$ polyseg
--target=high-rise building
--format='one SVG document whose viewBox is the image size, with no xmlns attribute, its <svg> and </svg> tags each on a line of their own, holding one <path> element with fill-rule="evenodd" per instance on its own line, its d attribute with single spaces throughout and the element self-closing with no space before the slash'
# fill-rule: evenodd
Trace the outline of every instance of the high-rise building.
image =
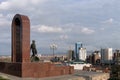
<svg viewBox="0 0 120 80">
<path fill-rule="evenodd" d="M 74 60 L 74 50 L 70 50 L 68 51 L 68 55 L 67 58 L 68 56 L 68 61 L 70 61 Z"/>
<path fill-rule="evenodd" d="M 86 59 L 86 55 L 87 57 L 86 53 L 87 55 L 86 48 L 80 48 L 79 51 L 79 58 L 80 60 L 84 60 L 85 62 Z"/>
<path fill-rule="evenodd" d="M 112 60 L 112 48 L 107 48 L 105 49 L 101 49 L 101 63 L 110 63 Z"/>
<path fill-rule="evenodd" d="M 75 55 L 76 59 L 79 59 L 79 49 L 82 48 L 82 42 L 79 42 L 75 43 Z"/>
</svg>

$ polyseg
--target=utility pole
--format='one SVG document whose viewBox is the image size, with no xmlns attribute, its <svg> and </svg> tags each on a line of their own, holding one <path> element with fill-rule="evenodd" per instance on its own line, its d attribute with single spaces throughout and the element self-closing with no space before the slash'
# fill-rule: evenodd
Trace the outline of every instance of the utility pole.
<svg viewBox="0 0 120 80">
<path fill-rule="evenodd" d="M 54 50 L 53 51 L 53 58 L 55 54 L 54 52 L 57 48 L 57 45 L 54 43 L 50 45 L 50 49 Z"/>
</svg>

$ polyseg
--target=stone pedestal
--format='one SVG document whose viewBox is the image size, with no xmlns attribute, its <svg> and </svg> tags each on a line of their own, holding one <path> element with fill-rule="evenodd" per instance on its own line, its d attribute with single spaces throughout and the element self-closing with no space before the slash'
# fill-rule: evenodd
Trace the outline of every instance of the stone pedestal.
<svg viewBox="0 0 120 80">
<path fill-rule="evenodd" d="M 18 63 L 20 62 L 16 63 L 16 62 L 14 63 L 0 62 L 0 72 L 1 72 L 17 76 L 22 77 L 26 77 L 39 78 L 46 77 L 57 76 L 64 75 L 73 74 L 74 72 L 74 67 L 68 66 L 57 66 L 53 64 L 49 63 L 42 63 L 34 62 L 30 63 L 32 62 L 27 63 L 29 62 L 25 63 Z"/>
</svg>

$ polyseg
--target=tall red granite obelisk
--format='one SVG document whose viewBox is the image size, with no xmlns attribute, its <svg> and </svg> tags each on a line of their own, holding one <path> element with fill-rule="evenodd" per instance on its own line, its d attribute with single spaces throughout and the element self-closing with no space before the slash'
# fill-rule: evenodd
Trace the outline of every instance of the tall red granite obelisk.
<svg viewBox="0 0 120 80">
<path fill-rule="evenodd" d="M 12 62 L 30 62 L 30 21 L 28 17 L 24 15 L 16 14 L 13 19 L 12 22 L 12 56 L 11 59 L 12 57 Z"/>
</svg>

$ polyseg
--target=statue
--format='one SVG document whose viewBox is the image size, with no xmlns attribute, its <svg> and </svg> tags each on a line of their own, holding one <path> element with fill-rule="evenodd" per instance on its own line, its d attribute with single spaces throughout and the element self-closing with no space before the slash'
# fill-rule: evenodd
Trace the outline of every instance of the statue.
<svg viewBox="0 0 120 80">
<path fill-rule="evenodd" d="M 32 57 L 36 56 L 37 55 L 37 51 L 36 47 L 35 40 L 32 40 L 32 43 L 30 48 L 32 51 Z"/>
<path fill-rule="evenodd" d="M 32 43 L 30 48 L 32 51 L 31 62 L 38 62 L 40 60 L 38 56 L 37 55 L 37 51 L 36 47 L 35 40 L 32 40 Z"/>
</svg>

